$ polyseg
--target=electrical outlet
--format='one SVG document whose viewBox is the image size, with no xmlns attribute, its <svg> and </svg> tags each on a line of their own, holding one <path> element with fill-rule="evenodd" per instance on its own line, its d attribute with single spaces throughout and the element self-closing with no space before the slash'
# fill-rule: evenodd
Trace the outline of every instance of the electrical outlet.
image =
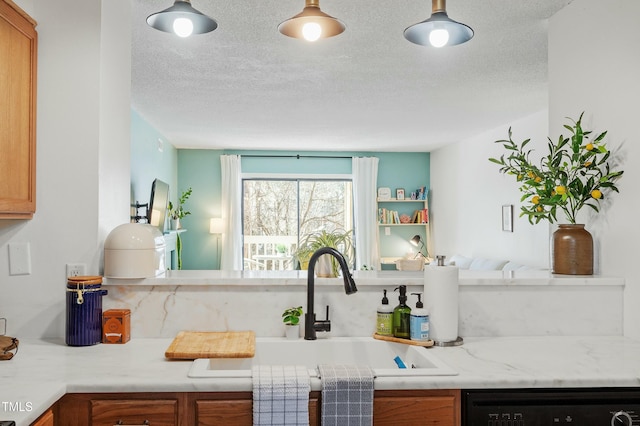
<svg viewBox="0 0 640 426">
<path fill-rule="evenodd" d="M 69 263 L 71 264 L 66 264 L 66 271 L 67 277 L 77 276 L 81 276 L 86 275 L 86 265 L 82 263 Z"/>
</svg>

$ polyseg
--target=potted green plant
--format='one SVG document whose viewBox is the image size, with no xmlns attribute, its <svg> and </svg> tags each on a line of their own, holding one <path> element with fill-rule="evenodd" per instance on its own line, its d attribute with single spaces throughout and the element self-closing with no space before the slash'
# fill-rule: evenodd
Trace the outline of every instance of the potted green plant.
<svg viewBox="0 0 640 426">
<path fill-rule="evenodd" d="M 300 336 L 299 327 L 300 318 L 303 313 L 302 305 L 297 307 L 292 307 L 285 309 L 282 315 L 282 320 L 285 325 L 285 334 L 288 339 L 296 339 Z"/>
<path fill-rule="evenodd" d="M 180 195 L 177 206 L 174 206 L 170 200 L 168 206 L 171 223 L 171 229 L 176 230 L 180 229 L 181 226 L 180 221 L 182 219 L 186 216 L 192 214 L 184 209 L 184 205 L 189 198 L 192 193 L 192 188 L 190 187 Z"/>
<path fill-rule="evenodd" d="M 331 247 L 341 252 L 345 257 L 348 264 L 352 264 L 351 260 L 353 251 L 352 238 L 352 231 L 335 231 L 331 232 L 323 230 L 319 232 L 308 235 L 294 254 L 300 265 L 301 269 L 307 269 L 308 263 L 310 258 L 315 251 L 323 247 Z M 315 271 L 318 277 L 337 277 L 339 272 L 339 265 L 337 261 L 333 256 L 324 254 L 318 261 Z"/>
<path fill-rule="evenodd" d="M 181 225 L 180 220 L 186 216 L 192 214 L 184 209 L 184 205 L 192 193 L 192 188 L 190 187 L 185 191 L 183 192 L 179 198 L 177 206 L 174 206 L 170 200 L 168 207 L 172 231 L 181 229 Z M 177 268 L 182 270 L 182 244 L 180 234 L 177 232 L 176 239 L 176 250 Z"/>
<path fill-rule="evenodd" d="M 561 224 L 554 235 L 553 258 L 553 272 L 561 274 L 593 274 L 592 236 L 584 229 L 584 224 L 576 224 L 576 216 L 585 205 L 598 212 L 600 203 L 610 191 L 619 192 L 614 182 L 622 176 L 623 171 L 616 171 L 610 159 L 611 152 L 603 141 L 607 132 L 602 132 L 590 141 L 592 132 L 582 128 L 583 112 L 577 121 L 572 120 L 564 127 L 571 132 L 571 136 L 566 138 L 561 135 L 555 143 L 549 138 L 548 143 L 548 154 L 541 159 L 539 163 L 534 163 L 530 158 L 532 150 L 525 149 L 531 139 L 526 139 L 520 144 L 513 142 L 511 127 L 508 132 L 508 140 L 499 140 L 494 143 L 502 144 L 507 153 L 488 160 L 500 166 L 500 172 L 514 176 L 520 186 L 522 206 L 520 216 L 527 216 L 531 224 L 546 220 L 553 223 L 558 221 L 557 215 L 558 211 L 563 212 L 568 224 Z M 567 232 L 582 236 L 588 242 L 578 248 L 572 239 L 563 235 Z M 577 253 L 578 259 L 559 258 L 568 253 Z M 559 249 L 555 243 L 561 241 L 570 244 Z"/>
</svg>

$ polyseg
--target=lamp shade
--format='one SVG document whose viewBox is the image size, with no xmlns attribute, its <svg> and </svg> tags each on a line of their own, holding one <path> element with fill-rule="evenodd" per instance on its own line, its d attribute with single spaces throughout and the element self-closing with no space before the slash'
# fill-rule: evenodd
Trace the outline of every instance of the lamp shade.
<svg viewBox="0 0 640 426">
<path fill-rule="evenodd" d="M 407 40 L 418 45 L 438 47 L 451 46 L 461 44 L 470 40 L 474 36 L 474 31 L 468 26 L 450 19 L 447 14 L 445 4 L 446 0 L 433 0 L 432 14 L 430 18 L 426 20 L 413 25 L 405 29 L 404 36 Z"/>
<path fill-rule="evenodd" d="M 335 36 L 341 34 L 346 28 L 342 22 L 335 18 L 321 11 L 318 0 L 306 0 L 305 7 L 302 12 L 283 22 L 278 27 L 279 32 L 287 36 L 295 38 L 304 39 L 308 41 L 315 41 L 320 38 L 326 38 Z"/>
<path fill-rule="evenodd" d="M 418 235 L 414 235 L 416 236 L 412 237 L 410 241 L 412 245 L 417 246 L 419 245 L 421 241 L 421 237 Z"/>
<path fill-rule="evenodd" d="M 211 218 L 210 221 L 210 233 L 213 234 L 222 234 L 223 232 L 223 222 L 222 218 Z"/>
<path fill-rule="evenodd" d="M 151 15 L 147 19 L 147 24 L 158 30 L 171 33 L 175 33 L 180 36 L 186 37 L 192 34 L 201 34 L 210 32 L 215 30 L 218 26 L 216 21 L 200 12 L 191 6 L 190 0 L 176 0 L 173 6 Z"/>
</svg>

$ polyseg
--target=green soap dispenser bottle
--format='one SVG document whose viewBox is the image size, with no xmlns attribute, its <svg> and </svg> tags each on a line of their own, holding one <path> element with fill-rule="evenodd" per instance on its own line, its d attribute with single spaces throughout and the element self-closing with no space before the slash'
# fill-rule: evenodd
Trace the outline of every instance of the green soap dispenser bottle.
<svg viewBox="0 0 640 426">
<path fill-rule="evenodd" d="M 409 339 L 410 337 L 410 320 L 411 308 L 406 303 L 407 299 L 406 292 L 406 285 L 401 285 L 394 290 L 399 290 L 400 295 L 399 298 L 399 305 L 394 308 L 393 315 L 393 337 Z"/>
</svg>

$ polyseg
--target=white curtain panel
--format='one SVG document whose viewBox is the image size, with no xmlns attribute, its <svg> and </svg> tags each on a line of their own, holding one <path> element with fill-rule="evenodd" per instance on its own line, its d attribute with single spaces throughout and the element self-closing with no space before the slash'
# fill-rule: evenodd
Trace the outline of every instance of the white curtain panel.
<svg viewBox="0 0 640 426">
<path fill-rule="evenodd" d="M 356 270 L 358 270 L 365 266 L 379 270 L 380 266 L 376 199 L 377 189 L 378 157 L 353 157 L 352 162 L 352 171 L 354 202 L 355 230 Z"/>
<path fill-rule="evenodd" d="M 242 258 L 243 248 L 241 208 L 241 196 L 242 192 L 241 183 L 241 157 L 238 155 L 220 155 L 221 166 L 222 200 L 221 204 L 222 210 L 223 228 L 222 241 L 221 260 L 220 264 L 222 270 L 242 270 L 243 263 Z"/>
</svg>

